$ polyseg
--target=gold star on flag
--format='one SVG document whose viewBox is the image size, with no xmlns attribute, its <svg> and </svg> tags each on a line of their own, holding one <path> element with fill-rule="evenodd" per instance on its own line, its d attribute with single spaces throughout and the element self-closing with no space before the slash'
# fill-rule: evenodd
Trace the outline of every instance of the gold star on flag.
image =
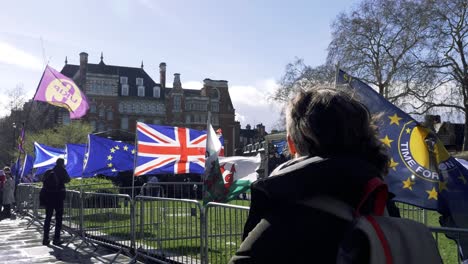
<svg viewBox="0 0 468 264">
<path fill-rule="evenodd" d="M 125 152 L 126 151 L 128 150 L 128 146 L 126 144 L 124 147 Z"/>
<path fill-rule="evenodd" d="M 460 179 L 463 183 L 464 184 L 465 184 L 466 186 L 467 182 L 466 178 L 462 175 L 461 175 L 457 178 Z"/>
<path fill-rule="evenodd" d="M 115 149 L 113 148 L 111 148 L 110 151 L 111 153 L 115 153 Z"/>
<path fill-rule="evenodd" d="M 408 189 L 413 190 L 412 187 L 415 183 L 416 182 L 411 181 L 411 179 L 409 176 L 408 179 L 406 181 L 402 181 L 404 185 L 403 187 L 404 189 Z"/>
<path fill-rule="evenodd" d="M 390 125 L 393 124 L 397 124 L 395 125 L 399 126 L 399 121 L 403 118 L 398 117 L 396 113 L 392 116 L 389 116 L 390 121 Z"/>
<path fill-rule="evenodd" d="M 112 163 L 108 163 L 107 165 L 110 169 L 113 165 Z"/>
<path fill-rule="evenodd" d="M 135 149 L 134 149 L 130 152 L 133 154 L 135 154 Z"/>
<path fill-rule="evenodd" d="M 410 134 L 411 133 L 411 129 L 409 128 L 408 128 L 405 130 L 407 134 Z"/>
<path fill-rule="evenodd" d="M 392 146 L 390 145 L 391 143 L 392 142 L 395 140 L 391 140 L 388 136 L 387 134 L 383 139 L 380 139 L 381 142 L 390 148 Z"/>
<path fill-rule="evenodd" d="M 439 184 L 439 192 L 441 192 L 445 190 L 448 191 L 447 182 L 443 181 L 439 181 L 438 186 Z"/>
<path fill-rule="evenodd" d="M 116 147 L 115 145 L 115 149 L 118 150 L 121 148 L 117 145 Z"/>
<path fill-rule="evenodd" d="M 112 156 L 110 155 L 108 155 L 107 158 L 107 160 L 112 160 Z"/>
<path fill-rule="evenodd" d="M 395 172 L 396 170 L 396 166 L 400 163 L 395 162 L 393 158 L 392 157 L 389 165 L 390 169 L 391 167 Z"/>
<path fill-rule="evenodd" d="M 432 190 L 428 190 L 425 192 L 427 192 L 429 196 L 428 197 L 429 200 L 432 199 L 438 200 L 438 194 L 436 190 L 435 191 L 435 187 L 433 187 Z"/>
</svg>

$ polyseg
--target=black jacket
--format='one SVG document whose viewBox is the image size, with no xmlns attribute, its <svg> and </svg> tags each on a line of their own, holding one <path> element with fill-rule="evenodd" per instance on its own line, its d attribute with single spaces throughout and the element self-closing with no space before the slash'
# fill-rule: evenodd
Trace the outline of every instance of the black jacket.
<svg viewBox="0 0 468 264">
<path fill-rule="evenodd" d="M 339 243 L 343 238 L 349 223 L 321 211 L 305 207 L 297 202 L 317 195 L 334 197 L 356 207 L 361 199 L 363 192 L 363 188 L 370 179 L 379 175 L 379 171 L 373 166 L 367 162 L 353 157 L 341 157 L 325 159 L 317 157 L 306 157 L 301 159 L 296 159 L 282 165 L 267 178 L 254 182 L 251 187 L 252 201 L 249 216 L 244 228 L 244 240 L 235 256 L 231 259 L 230 263 L 335 263 Z"/>
<path fill-rule="evenodd" d="M 46 171 L 43 177 L 43 187 L 45 197 L 43 197 L 45 205 L 55 201 L 63 201 L 65 198 L 65 183 L 70 182 L 70 178 L 65 168 L 59 166 L 55 166 L 54 168 Z"/>
</svg>

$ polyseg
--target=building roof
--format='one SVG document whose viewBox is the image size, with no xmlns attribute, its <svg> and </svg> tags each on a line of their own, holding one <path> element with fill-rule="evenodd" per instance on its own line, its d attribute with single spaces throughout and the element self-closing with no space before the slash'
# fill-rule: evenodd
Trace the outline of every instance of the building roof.
<svg viewBox="0 0 468 264">
<path fill-rule="evenodd" d="M 129 96 L 137 96 L 137 91 L 136 78 L 143 78 L 143 83 L 145 87 L 145 95 L 152 95 L 153 91 L 152 92 L 153 87 L 158 86 L 160 87 L 160 84 L 156 83 L 146 72 L 145 70 L 140 67 L 129 67 L 121 66 L 107 65 L 101 61 L 99 64 L 87 63 L 87 73 L 96 74 L 112 75 L 123 76 L 128 78 L 129 91 Z M 67 64 L 62 69 L 61 73 L 68 77 L 72 78 L 79 70 L 79 65 Z M 164 97 L 164 91 L 161 91 L 160 98 L 163 99 Z M 119 96 L 121 92 L 121 87 L 119 82 Z"/>
<path fill-rule="evenodd" d="M 183 88 L 183 93 L 185 96 L 192 97 L 197 96 L 201 96 L 201 87 L 199 90 L 195 89 L 191 89 Z M 167 87 L 164 89 L 166 94 L 169 93 L 171 93 L 173 90 L 173 88 L 167 88 Z"/>
</svg>

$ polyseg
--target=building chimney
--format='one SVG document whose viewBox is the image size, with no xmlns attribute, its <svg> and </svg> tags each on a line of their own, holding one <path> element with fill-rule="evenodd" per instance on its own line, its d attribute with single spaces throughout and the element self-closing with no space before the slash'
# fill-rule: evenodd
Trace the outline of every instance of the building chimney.
<svg viewBox="0 0 468 264">
<path fill-rule="evenodd" d="M 166 64 L 165 62 L 161 62 L 159 66 L 160 76 L 160 84 L 162 89 L 166 88 Z"/>
<path fill-rule="evenodd" d="M 174 73 L 174 77 L 173 88 L 176 89 L 182 89 L 180 78 L 180 73 Z"/>
<path fill-rule="evenodd" d="M 82 52 L 78 55 L 80 55 L 80 59 L 79 74 L 80 86 L 84 86 L 86 82 L 86 77 L 88 61 L 88 55 L 86 52 Z M 84 87 L 81 88 L 84 89 Z"/>
</svg>

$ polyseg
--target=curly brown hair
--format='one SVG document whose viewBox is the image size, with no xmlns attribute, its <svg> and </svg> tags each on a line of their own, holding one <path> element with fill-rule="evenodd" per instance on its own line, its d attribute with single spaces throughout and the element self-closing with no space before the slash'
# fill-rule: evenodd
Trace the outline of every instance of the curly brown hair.
<svg viewBox="0 0 468 264">
<path fill-rule="evenodd" d="M 378 115 L 372 116 L 364 105 L 354 98 L 352 94 L 342 90 L 320 87 L 315 87 L 305 91 L 301 90 L 289 104 L 286 113 L 287 132 L 294 143 L 298 156 L 318 156 L 326 158 L 336 156 L 350 155 L 366 160 L 375 166 L 381 173 L 382 177 L 388 173 L 389 156 L 385 147 L 378 139 L 378 130 L 375 124 L 379 117 Z"/>
</svg>

